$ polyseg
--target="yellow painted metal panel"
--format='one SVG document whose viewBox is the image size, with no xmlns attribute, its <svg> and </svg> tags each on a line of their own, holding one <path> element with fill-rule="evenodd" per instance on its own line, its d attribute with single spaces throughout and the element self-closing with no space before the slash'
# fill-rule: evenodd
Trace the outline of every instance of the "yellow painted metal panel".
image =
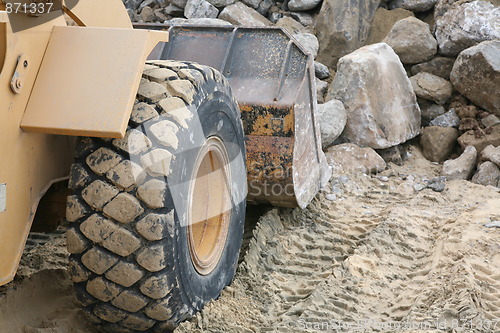
<svg viewBox="0 0 500 333">
<path fill-rule="evenodd" d="M 167 41 L 169 35 L 164 32 L 110 28 L 54 27 L 52 35 L 21 125 L 22 130 L 54 134 L 77 135 L 104 137 L 123 137 L 138 88 L 145 61 L 154 46 L 160 41 Z"/>
<path fill-rule="evenodd" d="M 122 1 L 120 0 L 65 0 L 64 2 L 65 12 L 75 20 L 80 25 L 91 27 L 106 27 L 133 28 L 130 19 Z"/>
</svg>

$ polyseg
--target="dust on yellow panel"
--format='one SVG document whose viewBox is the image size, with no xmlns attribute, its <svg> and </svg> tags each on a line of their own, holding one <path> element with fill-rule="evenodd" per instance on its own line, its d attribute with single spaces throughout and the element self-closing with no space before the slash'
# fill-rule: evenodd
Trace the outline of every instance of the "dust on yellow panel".
<svg viewBox="0 0 500 333">
<path fill-rule="evenodd" d="M 168 33 L 143 30 L 111 28 L 76 27 L 54 27 L 52 35 L 30 98 L 21 126 L 23 130 L 43 133 L 103 137 L 123 137 L 138 88 L 144 64 L 153 47 L 160 41 L 167 41 Z"/>
<path fill-rule="evenodd" d="M 69 15 L 80 25 L 91 27 L 110 27 L 133 28 L 130 19 L 122 1 L 120 0 L 64 0 L 65 12 Z"/>
</svg>

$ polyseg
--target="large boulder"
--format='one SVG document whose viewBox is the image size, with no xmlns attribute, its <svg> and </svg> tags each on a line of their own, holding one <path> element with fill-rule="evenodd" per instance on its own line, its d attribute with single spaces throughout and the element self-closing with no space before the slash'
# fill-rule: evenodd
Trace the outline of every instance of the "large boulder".
<svg viewBox="0 0 500 333">
<path fill-rule="evenodd" d="M 373 44 L 381 42 L 389 33 L 396 22 L 405 18 L 410 17 L 414 17 L 414 14 L 410 11 L 400 8 L 393 10 L 389 10 L 382 8 L 378 8 L 373 19 L 371 28 L 369 36 L 365 43 L 368 45 Z"/>
<path fill-rule="evenodd" d="M 500 116 L 500 40 L 483 42 L 473 47 L 467 49 L 461 52 L 454 65 L 451 74 L 451 81 L 457 90 L 471 101 L 490 112 Z M 500 29 L 500 18 L 499 20 L 499 31 Z"/>
<path fill-rule="evenodd" d="M 333 99 L 323 104 L 318 104 L 318 116 L 320 127 L 322 144 L 323 148 L 325 148 L 333 144 L 336 139 L 340 136 L 346 124 L 347 120 L 347 116 L 345 108 L 342 102 L 338 100 Z"/>
<path fill-rule="evenodd" d="M 417 64 L 431 59 L 437 52 L 437 42 L 432 35 L 428 24 L 414 17 L 409 17 L 396 22 L 389 33 L 383 41 L 393 48 L 396 53 L 404 64 Z"/>
<path fill-rule="evenodd" d="M 320 49 L 318 57 L 318 61 L 332 68 L 336 66 L 338 59 L 362 46 L 368 37 L 372 21 L 376 11 L 380 4 L 380 0 L 324 0 L 322 7 L 316 21 L 315 29 L 320 45 Z"/>
<path fill-rule="evenodd" d="M 354 144 L 348 143 L 343 143 L 345 144 L 336 145 L 329 148 L 325 153 L 328 164 L 332 167 L 332 171 L 337 174 L 340 173 L 360 172 L 367 173 L 378 173 L 386 169 L 386 163 L 378 153 L 370 148 L 362 148 Z"/>
<path fill-rule="evenodd" d="M 429 10 L 433 8 L 437 1 L 438 0 L 395 0 L 393 3 L 394 6 L 399 8 L 403 8 L 414 12 L 423 12 Z"/>
<path fill-rule="evenodd" d="M 447 80 L 450 80 L 450 74 L 452 70 L 455 60 L 454 58 L 442 57 L 436 57 L 424 63 L 417 64 L 411 67 L 411 72 L 413 76 L 421 72 L 426 72 L 440 77 Z"/>
<path fill-rule="evenodd" d="M 386 43 L 379 43 L 363 47 L 356 51 L 341 58 L 338 65 L 338 70 L 330 90 L 332 97 L 343 102 L 347 112 L 347 124 L 342 136 L 342 140 L 377 149 L 388 148 L 403 143 L 419 134 L 421 119 L 420 110 L 410 82 L 398 57 Z"/>
<path fill-rule="evenodd" d="M 490 2 L 482 1 L 463 2 L 459 1 L 450 6 L 448 10 L 441 15 L 436 17 L 436 36 L 439 46 L 440 53 L 449 56 L 455 56 L 465 49 L 487 40 L 500 39 L 500 12 L 499 8 Z"/>
<path fill-rule="evenodd" d="M 229 22 L 235 25 L 247 26 L 260 27 L 270 26 L 273 24 L 254 9 L 240 2 L 237 2 L 224 8 L 221 12 L 218 18 Z"/>
<path fill-rule="evenodd" d="M 423 129 L 420 140 L 420 144 L 424 157 L 433 162 L 444 162 L 451 154 L 455 147 L 458 136 L 458 131 L 452 127 L 447 127 L 431 126 Z"/>
<path fill-rule="evenodd" d="M 477 153 L 476 149 L 472 146 L 468 146 L 460 156 L 456 159 L 450 160 L 444 162 L 442 170 L 441 175 L 446 177 L 447 180 L 454 180 L 459 179 L 466 180 L 470 179 L 473 173 L 476 166 L 477 160 Z"/>
<path fill-rule="evenodd" d="M 421 98 L 433 101 L 439 105 L 442 105 L 447 102 L 450 98 L 452 94 L 453 88 L 452 84 L 448 81 L 432 74 L 424 72 L 421 72 L 411 77 L 410 81 L 417 96 Z"/>
<path fill-rule="evenodd" d="M 319 44 L 317 39 L 315 35 L 308 33 L 298 33 L 293 35 L 294 38 L 303 46 L 306 51 L 310 52 L 314 59 L 315 58 L 316 58 L 319 48 Z"/>
</svg>

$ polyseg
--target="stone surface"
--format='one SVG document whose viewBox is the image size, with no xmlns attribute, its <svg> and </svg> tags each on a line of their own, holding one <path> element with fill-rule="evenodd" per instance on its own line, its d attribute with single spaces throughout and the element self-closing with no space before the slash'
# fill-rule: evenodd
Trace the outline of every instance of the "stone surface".
<svg viewBox="0 0 500 333">
<path fill-rule="evenodd" d="M 476 149 L 472 146 L 468 146 L 461 155 L 457 158 L 452 160 L 448 160 L 443 163 L 443 167 L 441 173 L 442 176 L 446 177 L 447 180 L 455 180 L 457 179 L 468 180 L 472 175 L 476 166 L 477 160 L 477 153 Z"/>
<path fill-rule="evenodd" d="M 300 33 L 304 33 L 308 32 L 308 29 L 307 29 L 301 24 L 297 21 L 290 17 L 286 16 L 281 18 L 277 21 L 275 26 L 278 27 L 288 30 L 288 32 L 292 34 L 292 35 Z"/>
<path fill-rule="evenodd" d="M 259 27 L 271 26 L 273 24 L 254 9 L 240 2 L 237 2 L 224 8 L 220 13 L 218 18 L 226 21 L 236 25 L 248 26 Z"/>
<path fill-rule="evenodd" d="M 453 92 L 453 88 L 452 84 L 448 81 L 444 79 L 429 73 L 421 72 L 411 77 L 410 80 L 414 91 L 417 96 L 421 98 L 433 101 L 439 105 L 442 105 L 447 102 L 450 98 Z"/>
<path fill-rule="evenodd" d="M 333 143 L 341 134 L 345 127 L 347 120 L 347 115 L 346 110 L 342 102 L 338 100 L 333 99 L 325 103 L 318 105 L 318 116 L 320 127 L 322 144 L 323 148 L 325 148 L 333 144 Z"/>
<path fill-rule="evenodd" d="M 471 101 L 490 112 L 500 116 L 500 40 L 492 41 L 483 42 L 462 52 L 457 59 L 453 67 L 451 74 L 451 81 L 457 90 Z M 498 29 L 500 34 L 500 18 Z"/>
<path fill-rule="evenodd" d="M 396 53 L 404 64 L 414 64 L 423 62 L 431 59 L 437 53 L 437 42 L 432 35 L 428 24 L 413 17 L 408 17 L 395 23 L 388 35 L 384 39 L 383 41 L 393 48 Z"/>
<path fill-rule="evenodd" d="M 481 123 L 486 127 L 495 126 L 493 125 L 500 124 L 500 118 L 492 114 L 486 117 L 482 119 L 481 118 Z"/>
<path fill-rule="evenodd" d="M 291 12 L 290 15 L 291 17 L 302 25 L 306 27 L 312 26 L 314 24 L 314 20 L 312 15 L 308 13 L 300 12 Z"/>
<path fill-rule="evenodd" d="M 422 134 L 420 140 L 420 145 L 425 158 L 433 162 L 443 162 L 449 157 L 455 148 L 458 136 L 458 131 L 454 128 L 450 127 L 446 127 L 430 126 L 432 127 L 427 127 L 422 130 Z"/>
<path fill-rule="evenodd" d="M 500 186 L 500 170 L 498 166 L 491 162 L 487 161 L 479 165 L 478 169 L 475 175 L 473 176 L 471 181 L 474 183 L 486 186 L 490 185 L 491 186 Z"/>
<path fill-rule="evenodd" d="M 326 79 L 330 77 L 330 73 L 328 68 L 327 66 L 315 61 L 314 63 L 315 71 L 315 76 L 321 80 Z"/>
<path fill-rule="evenodd" d="M 411 67 L 411 72 L 413 76 L 421 72 L 426 72 L 440 77 L 447 80 L 450 80 L 450 74 L 452 70 L 455 59 L 446 57 L 436 57 L 424 63 L 417 64 Z"/>
<path fill-rule="evenodd" d="M 316 20 L 315 30 L 320 44 L 320 48 L 318 56 L 319 61 L 331 68 L 335 68 L 338 60 L 343 56 L 357 49 L 363 45 L 368 37 L 370 30 L 372 21 L 376 11 L 380 4 L 380 0 L 352 0 L 347 2 L 343 0 L 324 0 L 323 4 Z"/>
<path fill-rule="evenodd" d="M 488 161 L 492 162 L 498 166 L 499 168 L 500 166 L 500 145 L 495 147 L 492 145 L 488 145 L 481 153 L 481 160 L 484 161 Z"/>
<path fill-rule="evenodd" d="M 332 167 L 334 173 L 347 173 L 351 172 L 376 173 L 385 170 L 386 166 L 386 162 L 371 148 L 362 148 L 354 144 L 348 143 L 337 145 L 331 147 L 325 152 L 328 164 Z"/>
<path fill-rule="evenodd" d="M 446 111 L 444 107 L 436 104 L 427 100 L 419 99 L 419 105 L 421 110 L 422 120 L 422 126 L 428 126 L 430 122 L 431 121 L 436 118 L 444 114 Z"/>
<path fill-rule="evenodd" d="M 462 51 L 479 43 L 487 40 L 500 39 L 500 31 L 499 27 L 500 21 L 500 11 L 498 7 L 491 3 L 484 1 L 474 1 L 465 3 L 461 2 L 455 2 L 449 9 L 436 19 L 436 37 L 439 44 L 439 49 L 441 54 L 449 56 L 456 56 Z"/>
<path fill-rule="evenodd" d="M 312 9 L 319 5 L 321 2 L 321 0 L 291 0 L 288 2 L 288 6 L 289 10 L 294 11 L 304 11 Z"/>
<path fill-rule="evenodd" d="M 184 16 L 189 19 L 190 18 L 215 18 L 218 16 L 219 12 L 217 8 L 209 2 L 205 0 L 188 0 L 184 10 Z"/>
<path fill-rule="evenodd" d="M 317 78 L 316 79 L 316 92 L 317 100 L 318 104 L 322 104 L 325 103 L 325 97 L 328 87 L 328 83 Z"/>
<path fill-rule="evenodd" d="M 414 17 L 414 14 L 410 11 L 401 8 L 392 10 L 388 10 L 384 8 L 378 8 L 373 19 L 369 36 L 366 42 L 367 45 L 381 42 L 389 33 L 396 22 L 405 18 L 410 17 Z"/>
<path fill-rule="evenodd" d="M 419 134 L 421 119 L 420 110 L 414 93 L 405 71 L 398 57 L 390 47 L 383 43 L 363 47 L 339 60 L 338 71 L 331 86 L 332 97 L 342 101 L 347 111 L 347 125 L 341 137 L 345 142 L 350 142 L 377 149 L 383 149 L 403 143 Z"/>
<path fill-rule="evenodd" d="M 432 126 L 450 127 L 454 127 L 457 128 L 460 124 L 460 119 L 457 115 L 455 111 L 455 109 L 450 110 L 444 114 L 435 118 L 435 119 L 431 121 L 429 125 Z"/>
<path fill-rule="evenodd" d="M 316 58 L 317 54 L 318 54 L 319 46 L 318 40 L 315 35 L 308 33 L 297 33 L 299 34 L 294 34 L 293 37 L 303 46 L 305 50 L 312 54 L 313 58 Z"/>
<path fill-rule="evenodd" d="M 403 8 L 414 12 L 423 12 L 429 10 L 433 8 L 437 1 L 438 0 L 395 0 L 394 5 L 399 8 Z"/>
<path fill-rule="evenodd" d="M 476 131 L 472 130 L 468 131 L 459 137 L 458 141 L 463 149 L 470 145 L 474 146 L 478 152 L 482 152 L 489 144 L 495 147 L 500 145 L 500 124 L 494 126 L 490 127 L 491 130 L 487 132 Z"/>
</svg>

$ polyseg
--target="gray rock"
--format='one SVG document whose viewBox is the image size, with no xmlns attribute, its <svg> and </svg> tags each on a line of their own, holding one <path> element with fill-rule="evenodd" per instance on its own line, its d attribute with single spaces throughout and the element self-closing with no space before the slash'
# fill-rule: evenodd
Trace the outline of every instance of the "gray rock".
<svg viewBox="0 0 500 333">
<path fill-rule="evenodd" d="M 415 65 L 411 67 L 411 72 L 413 76 L 421 72 L 426 72 L 440 77 L 447 80 L 450 80 L 450 74 L 452 70 L 455 60 L 454 58 L 440 57 L 435 57 L 429 61 Z"/>
<path fill-rule="evenodd" d="M 400 166 L 403 165 L 403 161 L 407 154 L 405 149 L 402 145 L 399 145 L 385 149 L 382 149 L 376 150 L 379 155 L 383 158 L 386 163 L 393 163 Z"/>
<path fill-rule="evenodd" d="M 269 14 L 269 11 L 272 6 L 273 6 L 274 0 L 262 0 L 259 5 L 257 9 L 256 9 L 261 15 L 266 16 Z"/>
<path fill-rule="evenodd" d="M 473 176 L 471 181 L 474 183 L 486 186 L 490 185 L 491 186 L 498 186 L 500 181 L 500 170 L 498 166 L 491 162 L 487 161 L 479 165 L 478 169 L 475 175 Z"/>
<path fill-rule="evenodd" d="M 289 10 L 294 11 L 304 11 L 309 10 L 314 8 L 320 4 L 322 0 L 291 0 L 288 2 L 288 6 Z"/>
<path fill-rule="evenodd" d="M 154 12 L 152 8 L 148 6 L 147 6 L 143 8 L 142 9 L 140 15 L 142 21 L 147 23 L 152 22 L 154 21 L 155 17 Z"/>
<path fill-rule="evenodd" d="M 362 148 L 354 144 L 344 143 L 345 144 L 336 145 L 329 148 L 325 153 L 328 164 L 332 167 L 332 171 L 337 174 L 342 173 L 362 172 L 367 174 L 370 173 L 375 173 L 382 172 L 387 167 L 385 162 L 372 148 Z"/>
<path fill-rule="evenodd" d="M 314 62 L 315 70 L 315 76 L 320 79 L 326 79 L 331 75 L 327 66 L 322 64 L 318 62 Z"/>
<path fill-rule="evenodd" d="M 301 24 L 306 27 L 311 26 L 312 26 L 314 22 L 313 17 L 311 14 L 300 12 L 291 12 L 290 15 L 292 18 Z"/>
<path fill-rule="evenodd" d="M 183 8 L 184 9 L 186 5 L 188 0 L 171 0 L 171 4 L 172 4 L 180 8 Z"/>
<path fill-rule="evenodd" d="M 437 52 L 437 42 L 432 35 L 428 24 L 413 17 L 409 17 L 396 22 L 387 36 L 383 41 L 393 48 L 396 53 L 404 64 L 414 64 L 426 61 L 432 58 Z"/>
<path fill-rule="evenodd" d="M 430 122 L 430 126 L 450 127 L 454 127 L 457 128 L 460 124 L 460 119 L 456 113 L 455 109 L 450 109 L 449 111 L 442 115 L 437 117 L 433 120 Z"/>
<path fill-rule="evenodd" d="M 441 176 L 441 177 L 432 178 L 426 182 L 426 188 L 428 188 L 434 191 L 435 192 L 442 192 L 445 190 L 446 186 L 446 177 Z"/>
<path fill-rule="evenodd" d="M 443 15 L 436 18 L 436 36 L 439 46 L 440 53 L 449 56 L 456 56 L 462 51 L 481 42 L 488 40 L 500 39 L 500 8 L 489 2 L 483 1 L 473 1 L 471 2 L 457 2 L 450 7 Z"/>
<path fill-rule="evenodd" d="M 453 88 L 452 84 L 448 81 L 444 79 L 429 73 L 421 72 L 411 77 L 410 80 L 414 91 L 417 96 L 421 98 L 433 101 L 439 105 L 442 105 L 447 102 L 450 98 L 452 94 Z"/>
<path fill-rule="evenodd" d="M 252 8 L 256 9 L 258 8 L 261 1 L 262 0 L 241 0 L 241 2 Z"/>
<path fill-rule="evenodd" d="M 477 158 L 478 154 L 476 149 L 472 146 L 468 146 L 461 155 L 457 158 L 452 160 L 448 160 L 444 162 L 441 174 L 443 176 L 448 180 L 454 180 L 459 179 L 466 180 L 470 179 L 475 169 L 477 162 Z"/>
<path fill-rule="evenodd" d="M 190 19 L 197 18 L 216 18 L 219 13 L 218 9 L 206 0 L 188 0 L 184 10 L 184 14 L 186 18 Z"/>
<path fill-rule="evenodd" d="M 236 2 L 236 0 L 206 0 L 214 6 L 219 8 L 228 6 Z"/>
<path fill-rule="evenodd" d="M 325 97 L 328 87 L 328 83 L 317 78 L 316 79 L 316 90 L 317 100 L 318 104 L 322 104 L 325 103 Z"/>
<path fill-rule="evenodd" d="M 347 120 L 347 116 L 346 111 L 342 102 L 338 100 L 331 100 L 326 103 L 318 105 L 318 116 L 320 127 L 322 144 L 323 148 L 326 148 L 333 144 L 333 143 L 341 134 L 346 124 Z"/>
<path fill-rule="evenodd" d="M 457 90 L 471 101 L 476 104 L 494 114 L 500 117 L 500 40 L 495 41 L 487 41 L 465 50 L 459 55 L 451 73 L 451 81 Z M 499 23 L 499 31 L 500 29 L 500 21 Z"/>
<path fill-rule="evenodd" d="M 481 120 L 482 124 L 486 127 L 495 126 L 493 125 L 500 124 L 500 119 L 496 116 L 492 114 L 490 114 L 490 115 L 482 119 Z"/>
<path fill-rule="evenodd" d="M 317 60 L 331 68 L 335 68 L 339 58 L 361 47 L 365 42 L 369 35 L 372 21 L 376 11 L 380 4 L 380 0 L 353 0 L 349 1 L 341 0 L 324 0 L 323 4 L 316 20 L 315 30 L 320 44 L 320 50 Z"/>
<path fill-rule="evenodd" d="M 175 18 L 164 22 L 170 25 L 200 25 L 215 26 L 213 25 L 221 26 L 219 25 L 226 26 L 232 26 L 232 24 L 226 21 L 220 19 L 210 18 L 197 18 L 189 19 L 179 18 Z"/>
<path fill-rule="evenodd" d="M 348 120 L 347 125 L 342 135 L 344 141 L 379 149 L 383 149 L 403 143 L 419 134 L 421 119 L 420 110 L 410 82 L 398 57 L 387 44 L 380 43 L 363 47 L 356 51 L 340 59 L 337 72 L 331 88 L 332 97 L 343 102 L 348 114 Z"/>
<path fill-rule="evenodd" d="M 429 101 L 421 99 L 417 99 L 421 110 L 422 122 L 422 126 L 428 126 L 430 122 L 431 121 L 436 118 L 444 114 L 445 114 L 446 111 L 443 106 L 441 106 Z"/>
<path fill-rule="evenodd" d="M 279 12 L 274 12 L 269 15 L 269 20 L 273 23 L 277 23 L 278 20 L 282 18 L 283 18 L 283 14 Z"/>
<path fill-rule="evenodd" d="M 398 8 L 402 8 L 415 12 L 423 12 L 429 10 L 433 8 L 437 1 L 438 0 L 395 0 L 394 5 Z"/>
<path fill-rule="evenodd" d="M 123 2 L 126 8 L 131 10 L 134 11 L 138 9 L 140 4 L 144 1 L 142 0 L 124 0 Z"/>
<path fill-rule="evenodd" d="M 280 18 L 276 23 L 276 27 L 280 27 L 284 29 L 288 30 L 289 33 L 293 35 L 301 33 L 307 33 L 308 29 L 298 22 L 292 18 L 287 16 Z"/>
<path fill-rule="evenodd" d="M 184 8 L 182 6 L 182 8 L 176 5 L 171 3 L 171 4 L 164 8 L 164 13 L 171 16 L 183 16 L 184 12 Z"/>
<path fill-rule="evenodd" d="M 484 148 L 480 155 L 482 161 L 489 161 L 495 164 L 499 167 L 500 167 L 500 146 L 495 147 L 492 145 L 488 145 L 488 146 Z"/>
<path fill-rule="evenodd" d="M 319 44 L 317 39 L 315 35 L 308 33 L 297 33 L 299 34 L 294 34 L 293 36 L 305 50 L 312 54 L 313 58 L 316 58 L 319 48 Z"/>
<path fill-rule="evenodd" d="M 238 25 L 256 27 L 261 27 L 270 26 L 273 24 L 254 9 L 249 7 L 244 4 L 240 2 L 237 2 L 224 8 L 221 12 L 218 18 L 224 20 L 233 24 Z"/>
<path fill-rule="evenodd" d="M 422 130 L 422 134 L 420 140 L 420 144 L 424 157 L 433 162 L 442 162 L 449 157 L 455 148 L 458 136 L 458 131 L 454 128 L 450 127 L 446 127 L 430 126 L 432 127 L 427 127 Z"/>
<path fill-rule="evenodd" d="M 382 8 L 378 8 L 373 19 L 369 36 L 366 42 L 367 45 L 373 44 L 381 42 L 389 33 L 396 22 L 405 18 L 410 17 L 414 17 L 414 14 L 410 11 L 401 8 L 393 10 L 389 10 Z"/>
</svg>

